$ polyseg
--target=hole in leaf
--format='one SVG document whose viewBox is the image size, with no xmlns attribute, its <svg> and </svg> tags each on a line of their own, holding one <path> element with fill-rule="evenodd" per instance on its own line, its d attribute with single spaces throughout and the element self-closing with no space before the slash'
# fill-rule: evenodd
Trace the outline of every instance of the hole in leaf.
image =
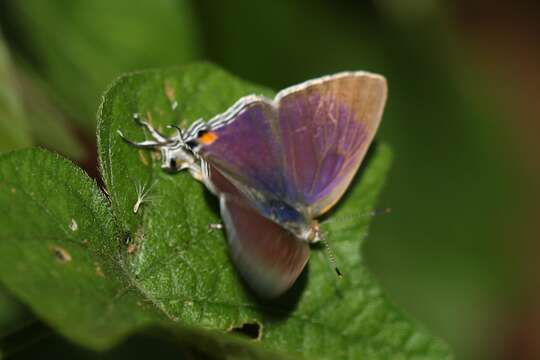
<svg viewBox="0 0 540 360">
<path fill-rule="evenodd" d="M 250 339 L 255 340 L 259 340 L 261 339 L 262 331 L 262 326 L 260 323 L 256 322 L 251 322 L 253 323 L 245 323 L 239 326 L 233 327 L 231 327 L 228 331 L 233 334 L 238 334 L 249 338 Z"/>
</svg>

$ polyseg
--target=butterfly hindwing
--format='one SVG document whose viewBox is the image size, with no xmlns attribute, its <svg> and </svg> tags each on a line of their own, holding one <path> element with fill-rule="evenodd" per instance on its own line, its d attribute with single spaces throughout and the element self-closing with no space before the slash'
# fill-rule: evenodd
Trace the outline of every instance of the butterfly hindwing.
<svg viewBox="0 0 540 360">
<path fill-rule="evenodd" d="M 309 247 L 307 243 L 298 239 L 278 224 L 260 215 L 258 211 L 249 205 L 245 199 L 229 194 L 221 194 L 220 199 L 221 216 L 225 225 L 231 256 L 241 274 L 248 284 L 259 294 L 266 297 L 275 297 L 290 288 L 305 267 L 309 257 Z"/>
<path fill-rule="evenodd" d="M 276 100 L 278 105 L 280 136 L 284 154 L 285 173 L 289 183 L 293 185 L 294 192 L 289 194 L 289 201 L 308 208 L 310 215 L 316 217 L 326 211 L 336 203 L 348 187 L 368 149 L 380 122 L 387 92 L 385 79 L 381 76 L 363 72 L 354 72 L 325 77 L 283 90 L 277 95 Z"/>
</svg>

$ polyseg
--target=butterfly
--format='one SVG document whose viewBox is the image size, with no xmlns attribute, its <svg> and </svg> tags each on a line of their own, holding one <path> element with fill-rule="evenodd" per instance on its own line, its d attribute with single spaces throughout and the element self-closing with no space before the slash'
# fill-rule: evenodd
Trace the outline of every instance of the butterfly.
<svg viewBox="0 0 540 360">
<path fill-rule="evenodd" d="M 308 262 L 310 250 L 308 245 L 323 239 L 317 219 L 334 206 L 346 191 L 358 169 L 378 128 L 387 96 L 386 80 L 382 75 L 358 71 L 340 73 L 307 81 L 280 91 L 274 99 L 253 95 L 243 97 L 227 110 L 206 122 L 200 118 L 187 129 L 178 129 L 175 135 L 168 137 L 158 132 L 147 122 L 136 117 L 137 121 L 148 129 L 154 139 L 141 142 L 130 141 L 120 134 L 131 145 L 142 148 L 152 148 L 161 150 L 162 167 L 170 171 L 188 170 L 194 178 L 204 183 L 209 190 L 219 198 L 220 210 L 226 233 L 231 256 L 239 272 L 252 289 L 261 296 L 269 298 L 279 296 L 292 286 Z"/>
</svg>

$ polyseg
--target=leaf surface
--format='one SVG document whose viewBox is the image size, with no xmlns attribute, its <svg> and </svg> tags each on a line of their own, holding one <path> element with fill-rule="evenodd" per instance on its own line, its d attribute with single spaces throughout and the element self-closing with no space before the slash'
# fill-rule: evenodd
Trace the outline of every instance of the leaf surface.
<svg viewBox="0 0 540 360">
<path fill-rule="evenodd" d="M 40 149 L 28 149 L 0 156 L 0 205 L 3 231 L 0 243 L 0 279 L 14 295 L 29 306 L 42 319 L 69 339 L 94 350 L 100 350 L 112 347 L 133 333 L 142 332 L 197 349 L 199 353 L 225 353 L 234 358 L 259 358 L 263 352 L 241 339 L 192 328 L 173 322 L 172 315 L 159 305 L 158 301 L 140 287 L 126 267 L 119 250 L 119 239 L 107 201 L 96 185 L 78 168 L 63 158 Z"/>
</svg>

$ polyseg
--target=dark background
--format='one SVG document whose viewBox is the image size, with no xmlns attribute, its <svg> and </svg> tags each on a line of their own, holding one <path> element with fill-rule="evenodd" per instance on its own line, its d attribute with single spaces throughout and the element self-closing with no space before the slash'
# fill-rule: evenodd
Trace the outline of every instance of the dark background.
<svg viewBox="0 0 540 360">
<path fill-rule="evenodd" d="M 540 112 L 540 7 L 536 1 L 450 1 L 434 0 L 322 1 L 189 1 L 173 0 L 141 1 L 1 0 L 0 5 L 0 96 L 0 152 L 39 144 L 76 160 L 92 176 L 98 178 L 95 139 L 95 117 L 101 94 L 118 74 L 134 70 L 176 65 L 198 60 L 209 60 L 243 78 L 277 90 L 313 77 L 345 70 L 367 70 L 385 74 L 389 83 L 389 98 L 378 140 L 391 144 L 395 159 L 380 205 L 393 208 L 393 213 L 375 219 L 365 250 L 366 260 L 393 302 L 434 334 L 449 342 L 458 359 L 540 359 L 540 294 L 538 283 L 540 254 L 537 236 L 538 199 Z M 29 314 L 4 291 L 0 293 L 0 336 L 9 337 L 15 323 L 17 332 L 33 323 Z M 36 340 L 16 348 L 15 357 L 27 357 L 55 347 L 65 354 L 68 346 L 53 336 L 46 336 L 34 326 L 27 336 Z"/>
</svg>

